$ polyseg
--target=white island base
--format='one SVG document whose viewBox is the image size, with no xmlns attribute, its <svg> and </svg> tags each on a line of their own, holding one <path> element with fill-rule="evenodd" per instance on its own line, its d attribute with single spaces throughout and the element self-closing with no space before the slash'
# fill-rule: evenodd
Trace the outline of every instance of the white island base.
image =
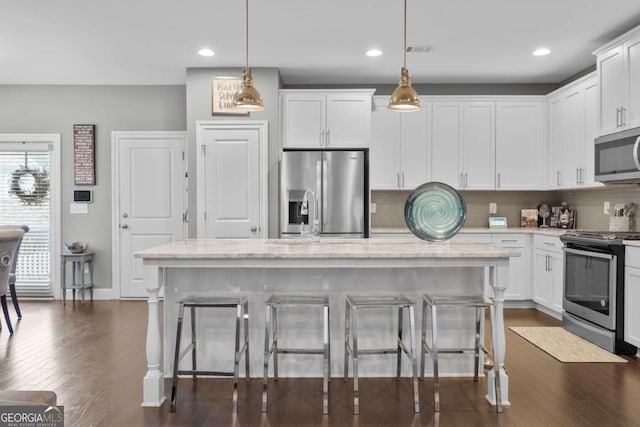
<svg viewBox="0 0 640 427">
<path fill-rule="evenodd" d="M 504 284 L 497 284 L 496 267 L 508 265 L 509 256 L 518 256 L 517 252 L 484 244 L 454 243 L 427 243 L 413 239 L 385 240 L 326 240 L 318 245 L 293 240 L 227 241 L 195 240 L 175 243 L 139 252 L 137 256 L 143 259 L 145 286 L 149 293 L 149 311 L 147 341 L 148 371 L 143 380 L 143 406 L 160 406 L 165 399 L 164 378 L 171 377 L 177 318 L 177 301 L 189 295 L 246 295 L 249 299 L 250 345 L 250 377 L 263 377 L 265 302 L 271 293 L 312 294 L 328 294 L 330 298 L 331 342 L 331 371 L 333 377 L 342 377 L 344 370 L 344 315 L 346 294 L 405 295 L 416 302 L 416 342 L 419 349 L 422 306 L 421 295 L 425 292 L 444 295 L 481 295 L 491 286 L 496 304 L 494 353 L 501 375 L 502 404 L 508 405 L 508 378 L 504 370 L 505 339 L 502 308 Z M 198 353 L 199 369 L 229 370 L 233 365 L 234 310 L 209 312 L 204 311 L 197 316 Z M 286 310 L 278 317 L 280 346 L 321 347 L 321 312 L 313 310 Z M 397 312 L 381 309 L 359 313 L 358 334 L 360 348 L 392 347 L 397 333 Z M 455 310 L 439 312 L 439 347 L 472 346 L 474 315 Z M 322 358 L 306 355 L 282 355 L 279 366 L 279 377 L 322 377 Z M 395 375 L 395 355 L 362 357 L 359 366 L 360 376 L 382 377 Z M 473 355 L 443 355 L 440 359 L 440 376 L 473 376 Z M 493 371 L 489 371 L 487 400 L 495 405 Z M 165 287 L 163 327 L 160 326 L 158 294 Z M 403 376 L 411 376 L 410 363 L 403 363 Z M 183 342 L 189 342 L 189 328 L 183 328 Z M 431 392 L 431 382 L 425 382 L 422 392 Z M 186 370 L 190 368 L 190 357 L 181 362 Z M 427 359 L 426 373 L 431 374 L 431 360 Z"/>
</svg>

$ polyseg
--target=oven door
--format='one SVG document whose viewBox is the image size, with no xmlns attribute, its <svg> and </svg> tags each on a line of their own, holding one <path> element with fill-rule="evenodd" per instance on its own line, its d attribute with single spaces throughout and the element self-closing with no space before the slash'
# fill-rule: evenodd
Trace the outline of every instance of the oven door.
<svg viewBox="0 0 640 427">
<path fill-rule="evenodd" d="M 614 254 L 581 249 L 570 248 L 564 247 L 564 284 L 563 307 L 566 311 L 610 330 L 614 330 L 616 315 L 615 296 L 617 277 L 617 256 Z"/>
</svg>

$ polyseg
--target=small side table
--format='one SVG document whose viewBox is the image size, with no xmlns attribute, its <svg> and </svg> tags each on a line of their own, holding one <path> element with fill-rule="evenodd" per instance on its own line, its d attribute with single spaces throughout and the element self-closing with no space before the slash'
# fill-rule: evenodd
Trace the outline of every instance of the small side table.
<svg viewBox="0 0 640 427">
<path fill-rule="evenodd" d="M 89 289 L 90 293 L 91 301 L 93 301 L 93 263 L 94 251 L 87 251 L 79 254 L 73 254 L 66 252 L 61 254 L 62 262 L 62 279 L 61 284 L 63 304 L 66 304 L 66 293 L 67 289 L 72 289 L 73 293 L 73 301 L 75 302 L 76 289 L 81 290 L 82 292 L 82 300 L 84 303 L 85 296 L 84 298 L 85 289 Z M 71 263 L 72 270 L 72 274 L 70 286 L 67 286 L 66 279 L 66 271 L 67 263 Z M 85 265 L 87 266 L 89 274 L 89 282 L 85 282 Z M 76 282 L 77 273 L 79 273 L 79 283 Z"/>
</svg>

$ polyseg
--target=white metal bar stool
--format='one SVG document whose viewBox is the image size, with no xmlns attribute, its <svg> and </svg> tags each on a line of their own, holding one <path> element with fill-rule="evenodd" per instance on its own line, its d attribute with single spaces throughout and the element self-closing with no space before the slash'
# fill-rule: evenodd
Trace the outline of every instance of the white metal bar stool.
<svg viewBox="0 0 640 427">
<path fill-rule="evenodd" d="M 486 308 L 490 308 L 490 316 L 492 336 L 492 343 L 495 336 L 495 311 L 493 301 L 481 297 L 465 296 L 434 296 L 426 294 L 423 297 L 422 330 L 421 379 L 424 379 L 425 359 L 427 354 L 432 358 L 433 366 L 434 411 L 440 412 L 438 353 L 459 354 L 474 353 L 474 382 L 478 381 L 480 351 L 490 357 L 495 371 L 496 410 L 500 413 L 502 409 L 500 382 L 500 377 L 497 364 L 493 361 L 493 353 L 488 351 L 481 341 L 481 321 Z M 473 348 L 439 348 L 438 344 L 437 319 L 438 308 L 456 309 L 465 308 L 474 309 L 476 314 L 475 335 L 475 344 Z M 431 321 L 431 346 L 427 341 L 426 334 L 429 317 Z"/>
<path fill-rule="evenodd" d="M 359 414 L 358 362 L 358 356 L 380 354 L 397 354 L 397 377 L 400 378 L 401 368 L 401 357 L 402 353 L 406 354 L 412 363 L 413 381 L 414 411 L 418 413 L 420 412 L 417 376 L 417 360 L 415 326 L 415 304 L 404 296 L 360 296 L 346 295 L 345 331 L 344 378 L 345 382 L 348 376 L 349 358 L 350 355 L 353 367 L 354 395 L 354 414 Z M 398 308 L 398 329 L 397 346 L 393 348 L 358 349 L 357 313 L 361 309 L 380 309 L 382 308 Z M 410 349 L 403 343 L 403 312 L 406 308 L 408 312 L 410 328 Z"/>
<path fill-rule="evenodd" d="M 170 412 L 176 412 L 177 385 L 178 375 L 192 375 L 193 381 L 197 381 L 197 376 L 234 376 L 232 412 L 237 413 L 239 367 L 240 360 L 244 352 L 245 364 L 245 374 L 247 381 L 249 377 L 249 335 L 248 312 L 248 299 L 244 297 L 219 297 L 217 298 L 189 298 L 178 302 L 179 306 L 175 352 L 174 357 Z M 197 369 L 196 346 L 196 309 L 213 308 L 217 309 L 232 308 L 236 309 L 234 368 L 233 372 L 205 371 Z M 184 350 L 180 350 L 181 333 L 185 307 L 190 308 L 191 332 L 191 342 Z M 192 370 L 178 370 L 179 361 L 191 350 Z M 244 319 L 244 336 L 242 348 L 240 344 L 241 319 Z"/>
<path fill-rule="evenodd" d="M 324 415 L 328 414 L 328 384 L 331 378 L 330 365 L 330 331 L 329 308 L 329 299 L 327 295 L 317 296 L 272 295 L 266 302 L 265 342 L 263 387 L 262 398 L 262 412 L 267 413 L 268 389 L 268 378 L 269 362 L 273 354 L 274 380 L 278 381 L 278 354 L 314 354 L 323 355 L 323 394 L 322 402 Z M 316 308 L 323 310 L 323 345 L 322 349 L 280 347 L 278 343 L 278 326 L 277 321 L 278 309 L 291 308 L 295 307 Z"/>
</svg>

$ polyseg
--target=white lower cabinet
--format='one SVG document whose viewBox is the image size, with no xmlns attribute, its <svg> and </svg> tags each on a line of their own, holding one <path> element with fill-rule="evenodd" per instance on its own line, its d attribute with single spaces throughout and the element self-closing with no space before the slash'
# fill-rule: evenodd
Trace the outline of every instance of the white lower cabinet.
<svg viewBox="0 0 640 427">
<path fill-rule="evenodd" d="M 507 282 L 507 287 L 504 294 L 505 300 L 529 300 L 532 298 L 531 283 L 531 248 L 530 235 L 520 234 L 494 234 L 491 241 L 501 248 L 514 248 L 520 252 L 520 256 L 516 257 L 510 257 L 509 263 L 509 267 L 498 267 L 498 283 Z"/>
<path fill-rule="evenodd" d="M 625 284 L 624 309 L 624 340 L 633 345 L 640 346 L 640 310 L 637 302 L 640 301 L 640 248 L 630 247 L 626 247 Z"/>
<path fill-rule="evenodd" d="M 533 280 L 533 299 L 537 304 L 559 315 L 564 311 L 562 307 L 563 287 L 563 263 L 562 244 L 558 237 L 548 236 L 534 235 Z"/>
</svg>

